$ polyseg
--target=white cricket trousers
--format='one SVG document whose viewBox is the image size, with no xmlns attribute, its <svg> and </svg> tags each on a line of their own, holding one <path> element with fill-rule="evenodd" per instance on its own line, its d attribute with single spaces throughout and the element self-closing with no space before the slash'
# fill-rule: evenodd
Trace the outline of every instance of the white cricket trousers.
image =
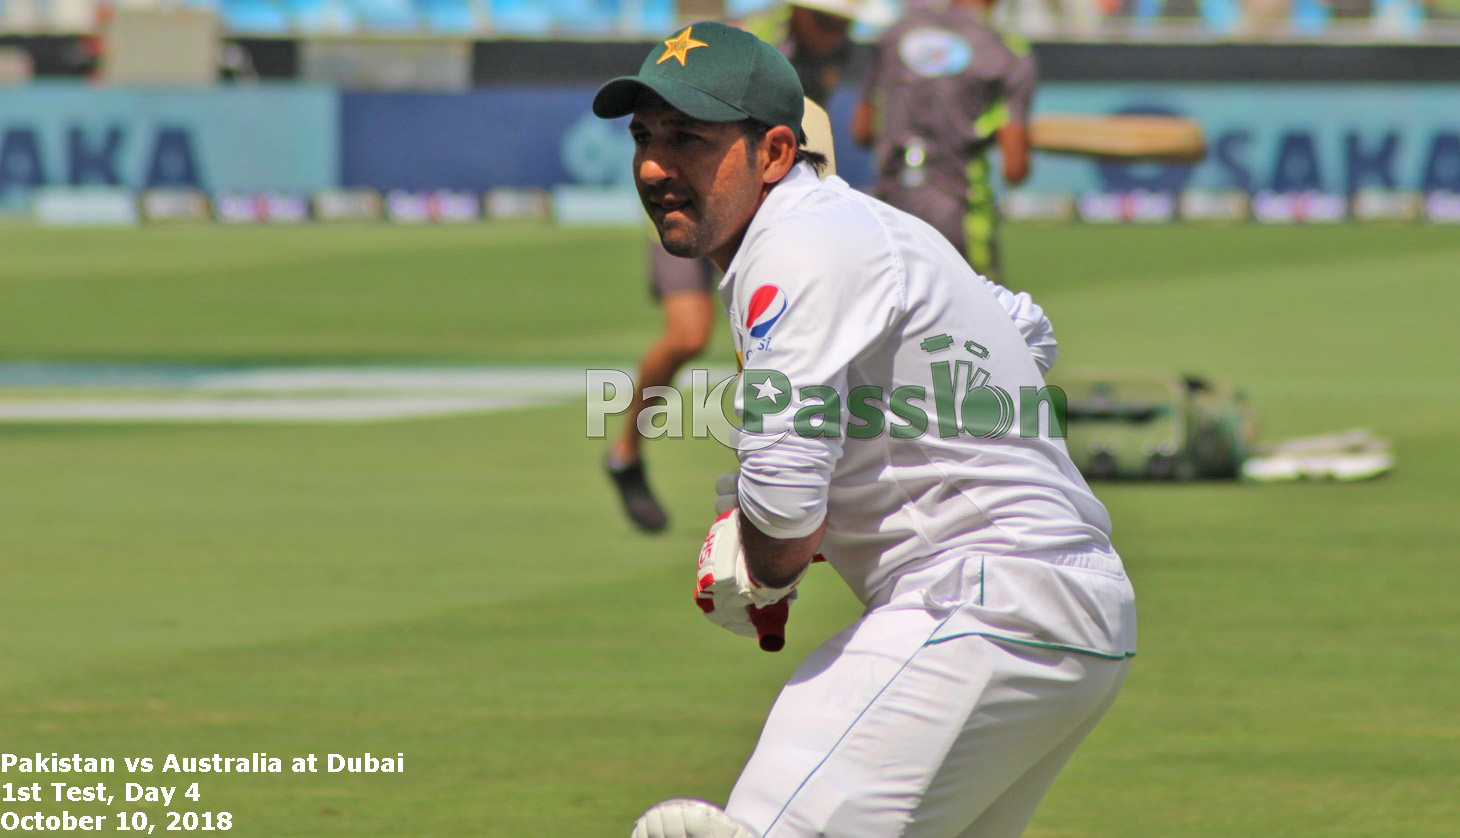
<svg viewBox="0 0 1460 838">
<path fill-rule="evenodd" d="M 813 652 L 784 687 L 767 720 L 755 750 L 731 794 L 725 811 L 767 838 L 1013 838 L 1022 834 L 1042 799 L 1071 755 L 1111 706 L 1128 672 L 1129 660 L 1014 643 L 973 633 L 941 639 L 946 616 L 926 609 L 888 608 L 871 612 Z"/>
</svg>

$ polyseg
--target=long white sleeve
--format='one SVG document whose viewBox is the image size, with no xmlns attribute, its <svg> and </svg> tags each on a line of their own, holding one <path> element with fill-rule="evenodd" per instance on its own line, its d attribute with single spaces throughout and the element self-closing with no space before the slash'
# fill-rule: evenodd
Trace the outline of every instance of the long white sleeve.
<svg viewBox="0 0 1460 838">
<path fill-rule="evenodd" d="M 1030 351 L 1041 374 L 1047 374 L 1057 361 L 1058 347 L 1052 325 L 1042 308 L 1025 292 L 1015 293 L 985 277 L 979 276 L 1014 322 Z"/>
</svg>

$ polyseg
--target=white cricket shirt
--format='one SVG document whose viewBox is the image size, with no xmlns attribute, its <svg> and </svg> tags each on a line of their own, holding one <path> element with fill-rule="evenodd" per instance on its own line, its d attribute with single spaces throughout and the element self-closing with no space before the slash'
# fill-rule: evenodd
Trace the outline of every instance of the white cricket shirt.
<svg viewBox="0 0 1460 838">
<path fill-rule="evenodd" d="M 932 226 L 829 178 L 822 182 L 804 162 L 773 188 L 753 219 L 720 287 L 744 370 L 738 407 L 759 414 L 763 436 L 785 435 L 769 448 L 740 452 L 739 502 L 748 519 L 770 536 L 788 538 L 808 535 L 829 520 L 822 551 L 864 604 L 887 601 L 900 578 L 966 555 L 1042 557 L 1112 554 L 1108 515 L 1071 462 L 1062 439 L 1051 438 L 1039 359 L 1047 366 L 1054 354 L 1048 322 L 1026 295 L 1014 295 L 982 279 Z M 1023 424 L 1026 418 L 1039 418 L 1037 429 Z"/>
</svg>

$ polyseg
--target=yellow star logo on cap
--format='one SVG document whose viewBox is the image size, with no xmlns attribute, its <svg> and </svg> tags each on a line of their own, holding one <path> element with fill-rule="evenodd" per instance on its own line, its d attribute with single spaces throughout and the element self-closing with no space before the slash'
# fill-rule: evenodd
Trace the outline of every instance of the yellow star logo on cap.
<svg viewBox="0 0 1460 838">
<path fill-rule="evenodd" d="M 686 66 L 686 58 L 689 51 L 697 48 L 708 47 L 707 43 L 692 39 L 692 27 L 687 27 L 680 35 L 664 42 L 666 49 L 655 64 L 661 64 L 672 58 L 677 59 L 682 66 Z"/>
</svg>

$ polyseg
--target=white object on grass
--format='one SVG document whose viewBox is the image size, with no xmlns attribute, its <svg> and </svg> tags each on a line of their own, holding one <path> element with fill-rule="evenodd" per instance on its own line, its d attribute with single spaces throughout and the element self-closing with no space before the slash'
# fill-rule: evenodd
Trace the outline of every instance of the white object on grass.
<svg viewBox="0 0 1460 838">
<path fill-rule="evenodd" d="M 635 825 L 631 838 L 759 838 L 751 830 L 728 816 L 718 807 L 704 801 L 684 798 L 667 800 L 652 807 L 641 816 Z"/>
</svg>

